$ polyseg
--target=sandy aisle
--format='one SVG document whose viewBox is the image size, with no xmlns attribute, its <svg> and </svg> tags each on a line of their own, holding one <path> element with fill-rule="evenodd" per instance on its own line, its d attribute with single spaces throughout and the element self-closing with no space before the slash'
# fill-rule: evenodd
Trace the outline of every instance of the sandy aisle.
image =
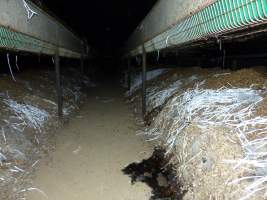
<svg viewBox="0 0 267 200">
<path fill-rule="evenodd" d="M 121 169 L 132 162 L 148 157 L 151 153 L 150 147 L 137 136 L 135 132 L 136 128 L 133 117 L 123 101 L 122 92 L 115 88 L 108 86 L 104 86 L 96 89 L 76 117 L 73 119 L 58 133 L 56 150 L 51 155 L 51 160 L 40 163 L 36 173 L 36 177 L 33 185 L 39 188 L 47 194 L 49 200 L 144 200 L 149 199 L 150 193 L 150 188 L 143 184 L 131 185 L 130 178 L 122 174 Z M 37 200 L 48 199 L 36 191 L 29 191 L 28 200 Z"/>
</svg>

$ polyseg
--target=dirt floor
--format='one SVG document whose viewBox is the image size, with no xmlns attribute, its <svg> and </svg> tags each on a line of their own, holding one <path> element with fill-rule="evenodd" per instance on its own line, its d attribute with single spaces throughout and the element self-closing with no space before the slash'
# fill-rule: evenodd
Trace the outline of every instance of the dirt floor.
<svg viewBox="0 0 267 200">
<path fill-rule="evenodd" d="M 86 200 L 84 199 L 134 200 L 149 199 L 152 190 L 146 185 L 141 182 L 131 186 L 131 181 L 129 177 L 124 175 L 121 170 L 130 163 L 141 160 L 151 155 L 152 149 L 144 140 L 136 135 L 136 128 L 134 117 L 132 113 L 125 104 L 123 98 L 123 91 L 118 87 L 104 86 L 100 86 L 91 90 L 88 99 L 76 116 L 72 119 L 57 133 L 56 146 L 55 151 L 46 159 L 39 163 L 33 178 L 33 188 L 28 191 L 28 200 L 40 200 L 44 199 L 57 200 Z"/>
</svg>

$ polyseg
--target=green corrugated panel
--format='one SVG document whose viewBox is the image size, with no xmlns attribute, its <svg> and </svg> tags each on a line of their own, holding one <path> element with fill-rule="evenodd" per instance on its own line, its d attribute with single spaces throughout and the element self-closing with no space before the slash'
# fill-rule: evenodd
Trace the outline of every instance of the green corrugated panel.
<svg viewBox="0 0 267 200">
<path fill-rule="evenodd" d="M 267 0 L 217 0 L 217 1 L 205 8 L 196 13 L 192 16 L 187 17 L 187 18 L 179 23 L 171 29 L 160 35 L 151 40 L 145 44 L 146 51 L 149 52 L 175 45 L 180 45 L 186 42 L 195 41 L 204 37 L 220 35 L 227 31 L 233 31 L 240 28 L 250 25 L 259 24 L 267 21 Z M 134 56 L 138 51 L 140 54 L 140 46 L 135 51 L 131 51 Z"/>
<path fill-rule="evenodd" d="M 31 52 L 36 53 L 52 54 L 55 52 L 55 48 L 56 47 L 51 44 L 44 42 L 41 41 L 27 35 L 16 32 L 4 27 L 0 27 L 0 48 L 23 51 Z"/>
<path fill-rule="evenodd" d="M 59 49 L 59 52 L 60 56 L 74 57 L 76 58 L 80 57 L 80 53 L 76 52 L 73 52 L 64 48 L 62 48 L 52 44 L 35 38 L 12 30 L 8 28 L 1 26 L 0 27 L 0 48 L 3 49 L 18 51 L 24 51 L 34 53 L 38 53 L 50 55 L 56 54 L 55 53 L 58 47 Z"/>
</svg>

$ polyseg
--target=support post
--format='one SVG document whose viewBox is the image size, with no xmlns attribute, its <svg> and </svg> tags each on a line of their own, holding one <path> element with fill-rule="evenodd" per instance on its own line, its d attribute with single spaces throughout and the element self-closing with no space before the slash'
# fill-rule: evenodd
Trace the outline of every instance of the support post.
<svg viewBox="0 0 267 200">
<path fill-rule="evenodd" d="M 63 115 L 63 105 L 62 90 L 61 85 L 60 68 L 60 58 L 58 53 L 58 51 L 54 57 L 55 64 L 56 80 L 56 84 L 57 98 L 58 112 L 58 116 L 61 118 Z"/>
<path fill-rule="evenodd" d="M 233 58 L 231 65 L 231 69 L 233 70 L 237 70 L 238 63 L 237 59 Z"/>
<path fill-rule="evenodd" d="M 176 55 L 176 61 L 177 67 L 181 67 L 181 59 L 178 53 Z"/>
<path fill-rule="evenodd" d="M 81 75 L 82 74 L 83 76 L 84 72 L 84 56 L 82 55 L 80 59 Z"/>
<path fill-rule="evenodd" d="M 147 61 L 146 54 L 144 46 L 142 48 L 142 113 L 144 117 L 146 115 L 147 107 L 146 109 L 147 104 L 146 99 L 146 87 L 147 71 Z"/>
<path fill-rule="evenodd" d="M 128 58 L 128 78 L 127 76 L 128 80 L 127 79 L 128 83 L 128 89 L 130 92 L 131 88 L 131 75 L 132 77 L 131 70 L 131 60 L 132 59 Z"/>
<path fill-rule="evenodd" d="M 81 78 L 79 82 L 81 86 L 82 88 L 83 86 L 83 82 L 84 68 L 84 57 L 85 56 L 81 55 L 80 62 L 81 74 Z"/>
<path fill-rule="evenodd" d="M 202 66 L 202 58 L 199 58 L 197 62 L 197 66 L 200 67 Z"/>
<path fill-rule="evenodd" d="M 226 50 L 224 48 L 223 52 L 222 65 L 222 69 L 225 69 L 225 64 L 226 54 Z"/>
<path fill-rule="evenodd" d="M 217 58 L 217 67 L 219 68 L 221 65 L 222 56 L 220 55 L 218 55 Z"/>
</svg>

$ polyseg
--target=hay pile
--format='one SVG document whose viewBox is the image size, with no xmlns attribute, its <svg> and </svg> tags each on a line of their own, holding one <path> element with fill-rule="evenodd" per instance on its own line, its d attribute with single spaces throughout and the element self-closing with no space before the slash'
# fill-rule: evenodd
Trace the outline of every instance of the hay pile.
<svg viewBox="0 0 267 200">
<path fill-rule="evenodd" d="M 24 199 L 28 191 L 38 189 L 32 187 L 31 182 L 30 175 L 41 158 L 54 148 L 54 137 L 53 133 L 55 129 L 59 127 L 61 123 L 58 119 L 57 114 L 55 79 L 54 72 L 50 72 L 46 70 L 38 71 L 37 70 L 31 71 L 32 70 L 16 75 L 16 82 L 12 81 L 9 75 L 0 74 L 0 106 L 1 110 L 0 121 L 0 185 L 1 189 L 0 194 L 0 199 Z M 63 78 L 62 82 L 64 86 L 63 94 L 64 104 L 64 113 L 65 117 L 73 113 L 78 106 L 86 96 L 82 89 L 81 84 L 77 80 L 84 80 L 83 85 L 91 86 L 91 82 L 85 77 L 82 79 L 80 74 L 70 69 L 63 71 Z"/>
<path fill-rule="evenodd" d="M 170 82 L 168 87 L 156 86 L 158 81 L 154 79 L 154 84 L 150 84 L 149 90 L 156 94 L 165 94 L 172 90 L 172 94 L 164 102 L 160 95 L 153 96 L 153 100 L 149 102 L 149 106 L 155 107 L 152 101 L 161 102 L 161 108 L 157 116 L 152 119 L 152 123 L 143 133 L 151 140 L 156 141 L 167 150 L 169 154 L 173 155 L 172 163 L 176 166 L 177 175 L 183 184 L 183 190 L 187 191 L 183 199 L 267 199 L 267 162 L 266 158 L 267 154 L 267 117 L 266 112 L 260 112 L 266 105 L 266 87 L 265 85 L 266 73 L 261 67 L 256 69 L 245 69 L 235 72 L 219 72 L 216 70 L 201 70 L 195 71 L 190 75 L 190 69 L 183 70 L 180 76 L 170 75 L 172 81 L 176 87 L 176 90 Z M 192 75 L 199 78 L 190 81 Z M 159 78 L 158 84 L 159 86 L 161 81 Z"/>
</svg>

